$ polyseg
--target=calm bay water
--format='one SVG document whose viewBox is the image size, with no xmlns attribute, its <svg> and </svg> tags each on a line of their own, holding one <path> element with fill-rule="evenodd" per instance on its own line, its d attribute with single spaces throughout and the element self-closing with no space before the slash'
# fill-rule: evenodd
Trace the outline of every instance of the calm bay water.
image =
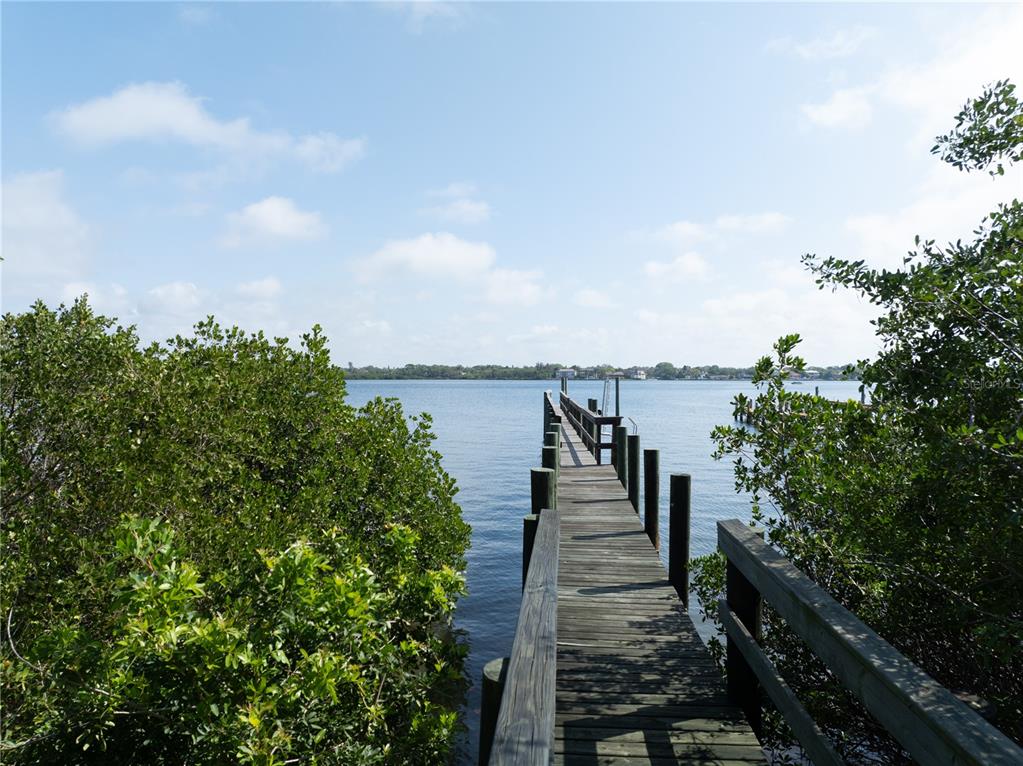
<svg viewBox="0 0 1023 766">
<path fill-rule="evenodd" d="M 542 391 L 558 388 L 558 381 L 355 381 L 347 382 L 350 402 L 359 405 L 376 396 L 400 398 L 407 414 L 430 413 L 445 468 L 457 481 L 460 489 L 457 499 L 472 530 L 472 546 L 468 553 L 468 595 L 459 602 L 455 625 L 467 634 L 470 648 L 465 671 L 471 684 L 463 713 L 467 731 L 459 744 L 461 764 L 475 763 L 480 696 L 479 681 L 486 661 L 510 654 L 520 597 L 522 516 L 529 512 L 529 469 L 539 465 L 542 436 Z M 681 471 L 692 475 L 692 511 L 691 554 L 696 557 L 712 551 L 716 543 L 716 521 L 729 518 L 749 519 L 748 499 L 736 494 L 730 462 L 712 460 L 711 428 L 732 422 L 730 402 L 736 393 L 755 394 L 755 387 L 743 381 L 623 381 L 621 385 L 621 413 L 637 422 L 642 447 L 660 449 L 662 559 L 666 557 L 668 474 Z M 836 399 L 858 398 L 858 383 L 822 381 L 819 394 Z M 569 392 L 576 401 L 603 397 L 602 381 L 569 381 Z M 815 384 L 804 384 L 801 388 L 810 392 Z"/>
</svg>

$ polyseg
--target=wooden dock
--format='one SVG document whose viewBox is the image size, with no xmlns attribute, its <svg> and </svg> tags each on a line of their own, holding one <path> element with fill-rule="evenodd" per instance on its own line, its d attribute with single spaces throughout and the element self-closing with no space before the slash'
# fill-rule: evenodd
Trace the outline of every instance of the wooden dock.
<svg viewBox="0 0 1023 766">
<path fill-rule="evenodd" d="M 762 750 L 740 709 L 729 703 L 722 678 L 692 624 L 612 465 L 599 465 L 571 428 L 562 429 L 557 499 L 561 528 L 557 580 L 557 651 L 554 764 L 716 764 L 738 766 L 766 763 Z"/>
<path fill-rule="evenodd" d="M 875 633 L 739 519 L 717 521 L 718 548 L 726 558 L 725 592 L 717 608 L 727 639 L 724 682 L 687 613 L 690 504 L 690 476 L 670 475 L 668 572 L 657 555 L 659 452 L 640 449 L 640 435 L 628 434 L 620 416 L 601 414 L 592 398 L 586 407 L 572 400 L 563 389 L 558 402 L 545 392 L 542 467 L 531 469 L 531 513 L 523 519 L 523 592 L 511 658 L 495 658 L 484 671 L 479 763 L 500 766 L 695 764 L 738 766 L 767 763 L 754 732 L 760 730 L 764 702 L 769 702 L 787 723 L 800 747 L 815 766 L 843 766 L 831 734 L 818 726 L 761 647 L 763 605 L 768 603 L 917 763 L 974 766 L 1016 766 L 1023 763 L 1023 750 Z M 644 524 L 638 517 L 642 466 Z M 610 451 L 614 466 L 601 464 L 603 451 Z"/>
</svg>

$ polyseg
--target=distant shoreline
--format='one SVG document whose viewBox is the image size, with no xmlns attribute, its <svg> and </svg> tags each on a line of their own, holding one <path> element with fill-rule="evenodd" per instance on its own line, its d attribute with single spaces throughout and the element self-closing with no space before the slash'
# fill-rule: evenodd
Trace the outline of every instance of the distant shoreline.
<svg viewBox="0 0 1023 766">
<path fill-rule="evenodd" d="M 346 381 L 414 381 L 461 382 L 526 382 L 549 381 L 553 383 L 558 382 L 558 378 L 473 377 L 403 377 L 394 376 L 390 377 L 352 376 L 346 372 Z M 666 382 L 684 382 L 707 383 L 732 382 L 751 382 L 752 377 L 728 378 L 684 378 L 662 379 L 653 378 L 641 379 L 623 379 L 629 383 Z M 859 382 L 859 378 L 850 377 L 846 378 L 808 378 L 788 381 L 791 383 L 812 384 L 823 382 Z M 603 382 L 604 378 L 572 378 L 570 382 Z"/>
<path fill-rule="evenodd" d="M 490 364 L 476 365 L 408 364 L 397 367 L 379 367 L 372 365 L 356 367 L 350 361 L 344 371 L 348 380 L 558 380 L 567 371 L 569 380 L 588 380 L 601 381 L 611 376 L 633 381 L 660 380 L 729 381 L 751 381 L 754 371 L 753 367 L 733 367 L 716 365 L 678 366 L 668 362 L 647 366 L 616 367 L 608 364 L 589 366 L 553 364 L 540 362 L 527 366 Z M 855 369 L 850 365 L 835 365 L 827 366 L 805 365 L 803 374 L 793 379 L 808 383 L 823 380 L 856 380 Z"/>
</svg>

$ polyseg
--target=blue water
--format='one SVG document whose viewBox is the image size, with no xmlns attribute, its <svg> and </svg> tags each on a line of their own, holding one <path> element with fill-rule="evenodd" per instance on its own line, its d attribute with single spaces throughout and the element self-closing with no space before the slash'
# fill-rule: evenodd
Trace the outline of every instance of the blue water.
<svg viewBox="0 0 1023 766">
<path fill-rule="evenodd" d="M 542 391 L 556 389 L 559 381 L 348 381 L 349 400 L 357 406 L 376 396 L 400 398 L 407 414 L 430 412 L 445 468 L 459 482 L 458 498 L 465 520 L 472 526 L 472 546 L 468 553 L 467 579 L 469 594 L 461 600 L 456 612 L 456 626 L 467 634 L 470 646 L 465 670 L 471 685 L 463 713 L 467 730 L 459 743 L 460 763 L 475 763 L 480 696 L 478 683 L 487 660 L 510 654 L 520 597 L 522 516 L 529 512 L 529 469 L 539 465 L 542 439 Z M 736 393 L 755 394 L 755 388 L 747 381 L 623 381 L 621 387 L 621 413 L 637 422 L 642 448 L 660 449 L 662 558 L 666 556 L 668 483 L 671 472 L 684 472 L 692 475 L 691 555 L 699 556 L 714 550 L 717 520 L 731 518 L 749 519 L 748 499 L 736 494 L 730 462 L 711 460 L 713 447 L 709 434 L 715 425 L 732 423 L 730 402 Z M 821 395 L 836 399 L 858 398 L 858 382 L 822 382 L 799 387 L 810 393 L 817 384 Z M 603 397 L 602 381 L 569 381 L 570 395 L 577 401 Z"/>
</svg>

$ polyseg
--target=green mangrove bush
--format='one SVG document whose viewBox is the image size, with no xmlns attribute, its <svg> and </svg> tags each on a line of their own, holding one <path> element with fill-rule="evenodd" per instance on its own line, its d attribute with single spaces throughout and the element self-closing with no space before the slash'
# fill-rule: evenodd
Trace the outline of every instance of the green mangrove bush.
<svg viewBox="0 0 1023 766">
<path fill-rule="evenodd" d="M 294 349 L 286 341 L 219 327 L 212 318 L 195 326 L 195 334 L 142 348 L 134 331 L 93 313 L 84 298 L 54 311 L 40 303 L 24 314 L 3 316 L 0 334 L 3 517 L 0 603 L 3 698 L 0 761 L 7 763 L 189 763 L 318 764 L 437 763 L 448 757 L 456 725 L 455 696 L 464 651 L 446 630 L 462 580 L 469 531 L 454 500 L 456 484 L 442 469 L 427 415 L 407 420 L 398 401 L 377 399 L 358 409 L 346 403 L 343 373 L 330 362 L 325 340 L 317 327 Z"/>
<path fill-rule="evenodd" d="M 785 378 L 805 365 L 796 352 L 799 336 L 784 337 L 756 366 L 755 428 L 722 427 L 715 430 L 716 456 L 732 457 L 737 490 L 751 493 L 753 520 L 766 529 L 767 539 L 861 619 L 948 688 L 983 701 L 994 723 L 1019 743 L 1023 738 L 1023 205 L 1015 199 L 988 215 L 971 239 L 942 246 L 919 239 L 899 271 L 874 270 L 861 261 L 803 258 L 821 287 L 854 289 L 878 306 L 877 333 L 883 346 L 875 358 L 858 363 L 863 384 L 871 390 L 871 406 L 831 401 L 785 388 Z M 855 704 L 807 647 L 767 608 L 764 629 L 764 648 L 850 763 L 900 763 L 907 757 L 862 708 Z M 963 108 L 954 131 L 938 139 L 934 152 L 961 169 L 990 169 L 996 181 L 1023 151 L 1023 111 L 1011 83 L 1001 81 Z M 720 555 L 700 560 L 693 583 L 707 618 L 717 621 L 716 600 L 723 588 L 724 568 Z M 767 719 L 768 742 L 784 753 L 793 741 L 775 714 Z M 736 412 L 749 404 L 737 399 Z"/>
</svg>

